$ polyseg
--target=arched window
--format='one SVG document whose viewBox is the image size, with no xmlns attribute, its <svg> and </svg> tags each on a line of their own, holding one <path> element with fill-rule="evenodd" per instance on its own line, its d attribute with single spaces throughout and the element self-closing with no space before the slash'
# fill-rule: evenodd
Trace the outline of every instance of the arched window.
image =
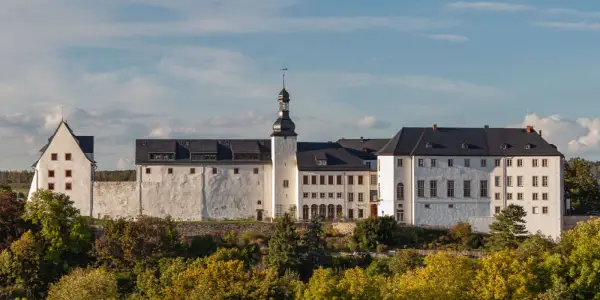
<svg viewBox="0 0 600 300">
<path fill-rule="evenodd" d="M 303 220 L 308 220 L 309 218 L 309 206 L 307 205 L 303 205 L 303 214 L 302 216 Z"/>
<path fill-rule="evenodd" d="M 337 205 L 336 210 L 336 218 L 341 219 L 343 218 L 343 210 L 342 205 Z"/>
<path fill-rule="evenodd" d="M 396 192 L 396 196 L 397 200 L 404 200 L 404 187 L 403 183 L 398 183 L 397 186 Z"/>
<path fill-rule="evenodd" d="M 333 220 L 335 216 L 335 206 L 333 204 L 329 204 L 331 205 L 328 205 L 328 218 L 329 220 Z"/>
<path fill-rule="evenodd" d="M 325 218 L 326 214 L 326 206 L 323 204 L 322 203 L 319 207 L 319 215 L 323 218 Z"/>
<path fill-rule="evenodd" d="M 318 206 L 316 204 L 312 204 L 314 205 L 311 205 L 311 216 L 314 217 L 318 215 Z"/>
</svg>

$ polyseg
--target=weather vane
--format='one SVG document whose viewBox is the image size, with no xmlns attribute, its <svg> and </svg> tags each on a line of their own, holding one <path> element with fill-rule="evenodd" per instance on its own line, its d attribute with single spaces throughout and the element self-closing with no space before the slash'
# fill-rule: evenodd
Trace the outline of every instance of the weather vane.
<svg viewBox="0 0 600 300">
<path fill-rule="evenodd" d="M 283 84 L 283 88 L 285 88 L 285 72 L 289 69 L 287 68 L 282 68 L 280 69 L 282 72 L 282 78 Z"/>
</svg>

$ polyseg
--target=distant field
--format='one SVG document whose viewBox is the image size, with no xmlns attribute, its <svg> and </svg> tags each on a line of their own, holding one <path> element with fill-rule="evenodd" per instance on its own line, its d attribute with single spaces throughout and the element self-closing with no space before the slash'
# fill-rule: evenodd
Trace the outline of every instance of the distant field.
<svg viewBox="0 0 600 300">
<path fill-rule="evenodd" d="M 6 184 L 12 188 L 12 190 L 18 193 L 20 192 L 26 195 L 29 193 L 30 184 Z"/>
</svg>

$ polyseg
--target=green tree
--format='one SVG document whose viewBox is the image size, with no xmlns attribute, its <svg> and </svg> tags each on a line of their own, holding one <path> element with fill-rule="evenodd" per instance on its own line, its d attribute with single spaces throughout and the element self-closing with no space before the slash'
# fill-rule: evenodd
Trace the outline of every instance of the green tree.
<svg viewBox="0 0 600 300">
<path fill-rule="evenodd" d="M 302 249 L 305 254 L 304 260 L 308 268 L 312 270 L 328 264 L 330 260 L 329 254 L 326 249 L 327 243 L 325 239 L 321 221 L 319 216 L 313 216 L 311 219 L 307 230 L 302 237 Z"/>
<path fill-rule="evenodd" d="M 509 248 L 516 248 L 519 243 L 519 238 L 527 233 L 524 218 L 526 214 L 525 210 L 521 206 L 513 204 L 512 203 L 495 216 L 495 221 L 490 226 L 490 236 L 487 241 L 487 247 L 492 250 L 499 250 Z"/>
<path fill-rule="evenodd" d="M 388 216 L 384 217 L 378 217 L 372 216 L 357 223 L 353 233 L 352 240 L 360 250 L 375 251 L 378 244 L 389 245 L 387 246 L 393 245 L 397 228 L 397 224 L 393 217 Z"/>
<path fill-rule="evenodd" d="M 19 240 L 13 242 L 10 247 L 0 253 L 0 282 L 7 286 L 12 286 L 23 291 L 29 298 L 36 298 L 42 296 L 46 289 L 47 285 L 53 278 L 51 264 L 44 262 L 44 241 L 38 237 L 31 231 L 28 231 L 21 236 Z"/>
<path fill-rule="evenodd" d="M 389 268 L 390 272 L 397 275 L 401 275 L 407 272 L 415 269 L 419 267 L 423 266 L 424 261 L 423 257 L 414 250 L 396 250 L 395 256 L 391 257 L 389 264 Z"/>
<path fill-rule="evenodd" d="M 320 268 L 316 269 L 309 281 L 306 285 L 302 295 L 298 297 L 298 299 L 315 300 L 337 299 L 341 299 L 340 297 L 342 294 L 338 287 L 338 279 L 334 273 L 331 269 L 326 269 Z"/>
<path fill-rule="evenodd" d="M 74 207 L 73 203 L 67 195 L 53 192 L 48 190 L 41 190 L 34 193 L 31 200 L 27 202 L 25 210 L 24 219 L 30 221 L 35 225 L 39 225 L 41 229 L 39 234 L 45 241 L 47 245 L 45 258 L 57 264 L 64 263 L 65 260 L 74 258 L 75 255 L 83 254 L 91 248 L 91 233 L 88 225 L 84 218 L 80 216 L 79 210 Z"/>
<path fill-rule="evenodd" d="M 76 269 L 71 273 L 62 277 L 58 282 L 50 287 L 47 299 L 50 300 L 88 300 L 98 299 L 115 300 L 119 298 L 118 292 L 117 281 L 114 274 L 100 268 L 101 269 L 91 269 L 87 270 L 81 269 Z"/>
<path fill-rule="evenodd" d="M 577 213 L 586 213 L 587 211 L 600 209 L 600 191 L 597 179 L 593 174 L 596 166 L 591 162 L 581 158 L 572 158 L 565 164 L 564 173 L 564 186 L 566 198 L 570 199 L 572 212 Z"/>
<path fill-rule="evenodd" d="M 25 209 L 25 201 L 21 199 L 17 199 L 12 191 L 0 190 L 0 251 L 8 247 L 12 241 L 18 239 L 20 232 L 24 227 L 24 222 L 21 217 Z"/>
<path fill-rule="evenodd" d="M 285 213 L 277 222 L 274 233 L 268 244 L 268 249 L 267 264 L 276 269 L 282 274 L 287 270 L 297 270 L 300 263 L 300 248 L 299 243 L 300 239 L 291 215 L 289 213 Z"/>
</svg>

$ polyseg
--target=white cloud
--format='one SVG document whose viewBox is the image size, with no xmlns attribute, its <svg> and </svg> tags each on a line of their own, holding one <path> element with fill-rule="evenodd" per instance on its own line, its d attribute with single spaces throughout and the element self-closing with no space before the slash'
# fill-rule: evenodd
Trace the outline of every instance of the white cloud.
<svg viewBox="0 0 600 300">
<path fill-rule="evenodd" d="M 390 125 L 390 123 L 379 120 L 376 116 L 370 115 L 369 116 L 365 116 L 362 118 L 358 120 L 357 125 L 360 129 L 375 129 L 388 128 Z"/>
<path fill-rule="evenodd" d="M 525 5 L 518 4 L 514 4 L 498 2 L 466 2 L 460 1 L 449 4 L 448 7 L 454 9 L 464 9 L 484 11 L 497 12 L 512 12 L 525 11 L 533 9 L 533 7 Z"/>
<path fill-rule="evenodd" d="M 600 155 L 600 118 L 579 118 L 576 120 L 572 120 L 560 117 L 559 115 L 555 115 L 544 117 L 537 116 L 536 114 L 530 114 L 525 117 L 523 122 L 516 126 L 524 127 L 528 125 L 533 125 L 535 129 L 542 132 L 542 136 L 551 143 L 557 145 L 558 149 L 568 156 L 589 155 L 596 156 Z"/>
<path fill-rule="evenodd" d="M 534 22 L 533 25 L 539 27 L 566 30 L 594 31 L 600 31 L 600 23 L 596 22 Z"/>
<path fill-rule="evenodd" d="M 460 35 L 446 34 L 421 34 L 420 36 L 431 39 L 452 42 L 465 42 L 469 41 L 469 38 L 465 36 Z"/>
<path fill-rule="evenodd" d="M 545 13 L 550 15 L 565 16 L 571 17 L 586 18 L 600 18 L 600 12 L 596 11 L 597 12 L 590 12 L 567 8 L 554 8 L 550 9 L 547 9 L 543 11 Z"/>
</svg>

